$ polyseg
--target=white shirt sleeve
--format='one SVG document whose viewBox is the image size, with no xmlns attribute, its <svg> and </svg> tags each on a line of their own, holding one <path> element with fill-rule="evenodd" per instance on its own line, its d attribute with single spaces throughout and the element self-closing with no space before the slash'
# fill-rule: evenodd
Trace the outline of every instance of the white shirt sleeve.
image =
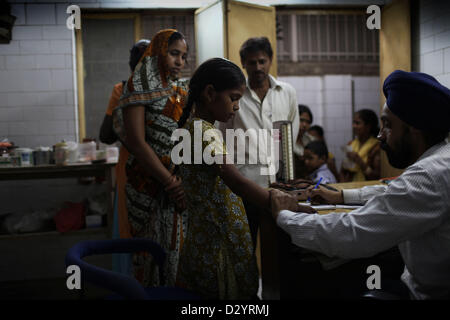
<svg viewBox="0 0 450 320">
<path fill-rule="evenodd" d="M 448 205 L 437 189 L 439 185 L 425 170 L 419 167 L 405 172 L 388 186 L 386 192 L 374 196 L 362 207 L 349 213 L 333 213 L 322 215 L 316 214 L 296 213 L 285 210 L 281 211 L 277 219 L 277 224 L 291 236 L 291 240 L 295 245 L 325 254 L 330 257 L 355 258 L 368 257 L 388 249 L 406 240 L 411 239 L 436 227 L 445 219 Z M 365 193 L 361 192 L 359 196 L 362 201 Z"/>
<path fill-rule="evenodd" d="M 290 111 L 289 115 L 288 120 L 292 122 L 292 134 L 294 143 L 294 145 L 298 135 L 300 122 L 298 108 L 296 94 L 295 89 L 291 86 L 289 91 L 290 101 Z"/>
<path fill-rule="evenodd" d="M 354 189 L 349 189 L 343 190 L 344 204 L 365 204 L 369 200 L 375 196 L 381 194 L 385 192 L 388 186 L 380 185 L 376 185 L 374 186 L 367 186 L 362 188 Z"/>
</svg>

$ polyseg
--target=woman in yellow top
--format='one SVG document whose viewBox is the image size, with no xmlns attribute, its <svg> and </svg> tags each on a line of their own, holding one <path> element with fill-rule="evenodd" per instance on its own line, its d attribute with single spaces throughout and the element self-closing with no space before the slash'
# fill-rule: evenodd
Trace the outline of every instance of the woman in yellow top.
<svg viewBox="0 0 450 320">
<path fill-rule="evenodd" d="M 362 109 L 355 113 L 353 124 L 353 130 L 356 138 L 347 145 L 346 159 L 344 159 L 341 170 L 340 179 L 341 182 L 373 180 L 380 178 L 380 147 L 379 142 L 376 137 L 379 131 L 378 121 L 378 117 L 372 110 L 366 109 Z"/>
</svg>

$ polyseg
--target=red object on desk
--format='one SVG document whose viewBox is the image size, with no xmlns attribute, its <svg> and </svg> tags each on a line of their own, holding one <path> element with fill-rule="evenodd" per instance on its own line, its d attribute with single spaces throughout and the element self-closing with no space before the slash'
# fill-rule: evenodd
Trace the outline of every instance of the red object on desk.
<svg viewBox="0 0 450 320">
<path fill-rule="evenodd" d="M 69 231 L 78 230 L 83 228 L 85 224 L 85 214 L 86 208 L 84 203 L 65 202 L 65 207 L 58 211 L 54 218 L 57 230 L 62 233 L 68 232 Z"/>
<path fill-rule="evenodd" d="M 399 177 L 397 176 L 393 177 L 384 178 L 380 179 L 381 182 L 386 184 L 390 184 L 389 183 Z"/>
</svg>

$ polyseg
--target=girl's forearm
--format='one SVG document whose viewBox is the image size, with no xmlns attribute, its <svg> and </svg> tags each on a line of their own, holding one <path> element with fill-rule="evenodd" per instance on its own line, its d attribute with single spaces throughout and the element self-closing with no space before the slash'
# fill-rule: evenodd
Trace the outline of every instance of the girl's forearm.
<svg viewBox="0 0 450 320">
<path fill-rule="evenodd" d="M 243 176 L 235 166 L 231 164 L 225 165 L 220 165 L 219 174 L 229 188 L 236 194 L 242 198 L 263 209 L 267 209 L 270 208 L 270 194 L 268 190 L 261 187 L 252 181 Z"/>
</svg>

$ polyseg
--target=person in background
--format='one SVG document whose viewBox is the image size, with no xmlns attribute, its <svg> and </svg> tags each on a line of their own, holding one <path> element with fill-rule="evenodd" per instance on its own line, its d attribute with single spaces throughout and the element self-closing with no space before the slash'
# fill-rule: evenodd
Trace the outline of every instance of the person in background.
<svg viewBox="0 0 450 320">
<path fill-rule="evenodd" d="M 294 138 L 298 134 L 299 122 L 296 93 L 295 89 L 289 84 L 276 79 L 269 73 L 273 57 L 273 50 L 268 38 L 264 37 L 248 38 L 242 45 L 239 52 L 242 65 L 247 73 L 248 77 L 244 94 L 240 101 L 240 112 L 226 122 L 220 122 L 219 127 L 226 139 L 226 129 L 241 129 L 245 132 L 249 129 L 266 129 L 269 133 L 273 127 L 273 122 L 287 120 L 292 122 L 292 130 Z M 245 164 L 235 164 L 242 174 L 263 188 L 268 188 L 270 183 L 275 181 L 275 175 L 262 175 L 262 171 L 274 166 L 269 141 L 264 145 L 250 138 L 249 142 L 251 146 L 257 146 L 258 156 L 261 163 L 251 164 L 249 160 L 256 155 L 249 152 L 250 148 L 245 150 Z M 244 203 L 254 243 L 256 246 L 257 233 L 259 225 L 260 209 L 245 201 Z M 237 150 L 236 143 L 234 155 L 239 156 Z"/>
<path fill-rule="evenodd" d="M 118 163 L 115 168 L 116 178 L 116 193 L 114 207 L 114 218 L 113 237 L 126 238 L 131 238 L 128 216 L 126 205 L 125 187 L 126 183 L 126 176 L 125 167 L 129 154 L 126 148 L 122 146 L 120 147 Z M 109 101 L 107 109 L 102 123 L 99 135 L 100 141 L 106 144 L 114 144 L 118 139 L 113 128 L 113 111 L 119 104 L 120 97 L 123 91 L 123 87 L 126 81 L 122 81 L 114 85 Z M 151 41 L 144 39 L 140 39 L 130 50 L 129 63 L 130 71 L 133 72 L 138 62 Z M 129 255 L 113 255 L 113 270 L 127 274 L 131 274 L 131 261 Z"/>
<path fill-rule="evenodd" d="M 162 246 L 167 255 L 163 270 L 159 270 L 152 258 L 146 253 L 134 254 L 133 258 L 134 276 L 145 286 L 160 286 L 160 272 L 162 272 L 168 286 L 174 285 L 177 270 L 179 255 L 187 225 L 187 218 L 185 214 L 185 199 L 181 178 L 177 176 L 170 156 L 173 143 L 170 139 L 173 131 L 178 127 L 177 123 L 182 113 L 187 93 L 187 82 L 178 78 L 181 70 L 185 65 L 188 48 L 183 35 L 173 28 L 160 31 L 154 36 L 126 85 L 118 107 L 113 112 L 114 131 L 130 153 L 126 165 L 127 182 L 125 187 L 127 199 L 128 218 L 132 237 L 139 238 L 149 238 Z"/>
<path fill-rule="evenodd" d="M 380 178 L 380 146 L 379 142 L 376 138 L 379 130 L 377 115 L 371 110 L 367 109 L 363 109 L 355 112 L 353 123 L 353 130 L 356 138 L 347 144 L 346 148 L 347 148 L 346 156 L 341 167 L 340 181 L 343 182 L 355 181 L 374 180 Z"/>
<path fill-rule="evenodd" d="M 250 230 L 241 197 L 258 207 L 260 211 L 268 210 L 270 206 L 270 192 L 242 175 L 232 162 L 234 158 L 227 162 L 227 153 L 221 131 L 215 129 L 214 122 L 219 121 L 225 122 L 236 115 L 239 109 L 239 101 L 245 91 L 245 77 L 239 67 L 230 61 L 222 58 L 214 58 L 206 61 L 199 66 L 190 80 L 188 101 L 179 125 L 189 130 L 191 137 L 195 137 L 194 131 L 198 128 L 202 131 L 202 149 L 197 151 L 204 157 L 208 149 L 216 161 L 209 164 L 204 160 L 199 164 L 185 163 L 180 164 L 180 172 L 187 198 L 189 227 L 180 258 L 177 284 L 194 291 L 209 299 L 249 299 L 256 298 L 258 287 L 258 272 Z M 296 196 L 285 198 L 287 207 L 298 208 Z M 189 145 L 194 159 L 196 140 Z M 186 122 L 192 112 L 190 119 Z"/>
<path fill-rule="evenodd" d="M 369 186 L 359 189 L 350 189 L 336 192 L 322 187 L 307 190 L 312 199 L 318 198 L 330 203 L 364 204 L 361 208 L 348 213 L 318 215 L 284 210 L 283 199 L 285 195 L 280 193 L 272 194 L 272 212 L 277 224 L 289 234 L 293 243 L 298 246 L 322 253 L 330 257 L 353 259 L 371 256 L 397 245 L 404 262 L 404 271 L 400 279 L 388 286 L 382 275 L 382 289 L 407 299 L 450 299 L 450 187 L 450 145 L 445 140 L 450 130 L 450 90 L 428 74 L 396 70 L 385 79 L 383 89 L 386 101 L 381 114 L 382 127 L 378 135 L 382 148 L 386 153 L 389 163 L 395 168 L 404 169 L 403 173 L 387 185 Z"/>
<path fill-rule="evenodd" d="M 310 126 L 313 121 L 313 116 L 311 111 L 309 107 L 305 105 L 299 104 L 298 107 L 300 124 L 299 122 L 299 130 L 298 135 L 293 135 L 296 139 L 293 146 L 295 169 L 295 175 L 297 179 L 306 179 L 308 174 L 304 161 L 304 149 L 307 144 L 316 139 L 307 132 Z"/>
<path fill-rule="evenodd" d="M 314 125 L 309 128 L 307 132 L 316 140 L 324 142 L 326 146 L 327 145 L 324 137 L 324 131 L 322 127 L 318 125 Z M 327 164 L 328 168 L 337 179 L 339 176 L 336 166 L 335 162 L 335 158 L 332 152 L 328 151 L 328 157 Z"/>
<path fill-rule="evenodd" d="M 126 206 L 125 188 L 126 180 L 125 165 L 128 158 L 128 152 L 126 148 L 121 145 L 120 149 L 118 162 L 116 166 L 116 202 L 115 213 L 117 210 L 117 214 L 119 233 L 120 238 L 130 238 L 131 236 L 129 228 L 128 217 Z M 113 128 L 113 111 L 119 104 L 120 97 L 123 91 L 123 86 L 126 81 L 122 81 L 116 84 L 115 84 L 109 100 L 108 106 L 101 127 L 99 137 L 100 137 L 100 141 L 106 144 L 114 144 L 118 139 Z M 151 41 L 143 38 L 133 45 L 130 51 L 129 64 L 131 72 L 133 72 L 138 62 Z"/>
<path fill-rule="evenodd" d="M 315 184 L 320 180 L 322 184 L 337 183 L 336 179 L 332 172 L 328 168 L 327 164 L 328 156 L 328 151 L 327 147 L 324 142 L 320 141 L 313 141 L 306 145 L 304 152 L 304 158 L 306 167 L 309 173 L 309 177 Z"/>
</svg>

